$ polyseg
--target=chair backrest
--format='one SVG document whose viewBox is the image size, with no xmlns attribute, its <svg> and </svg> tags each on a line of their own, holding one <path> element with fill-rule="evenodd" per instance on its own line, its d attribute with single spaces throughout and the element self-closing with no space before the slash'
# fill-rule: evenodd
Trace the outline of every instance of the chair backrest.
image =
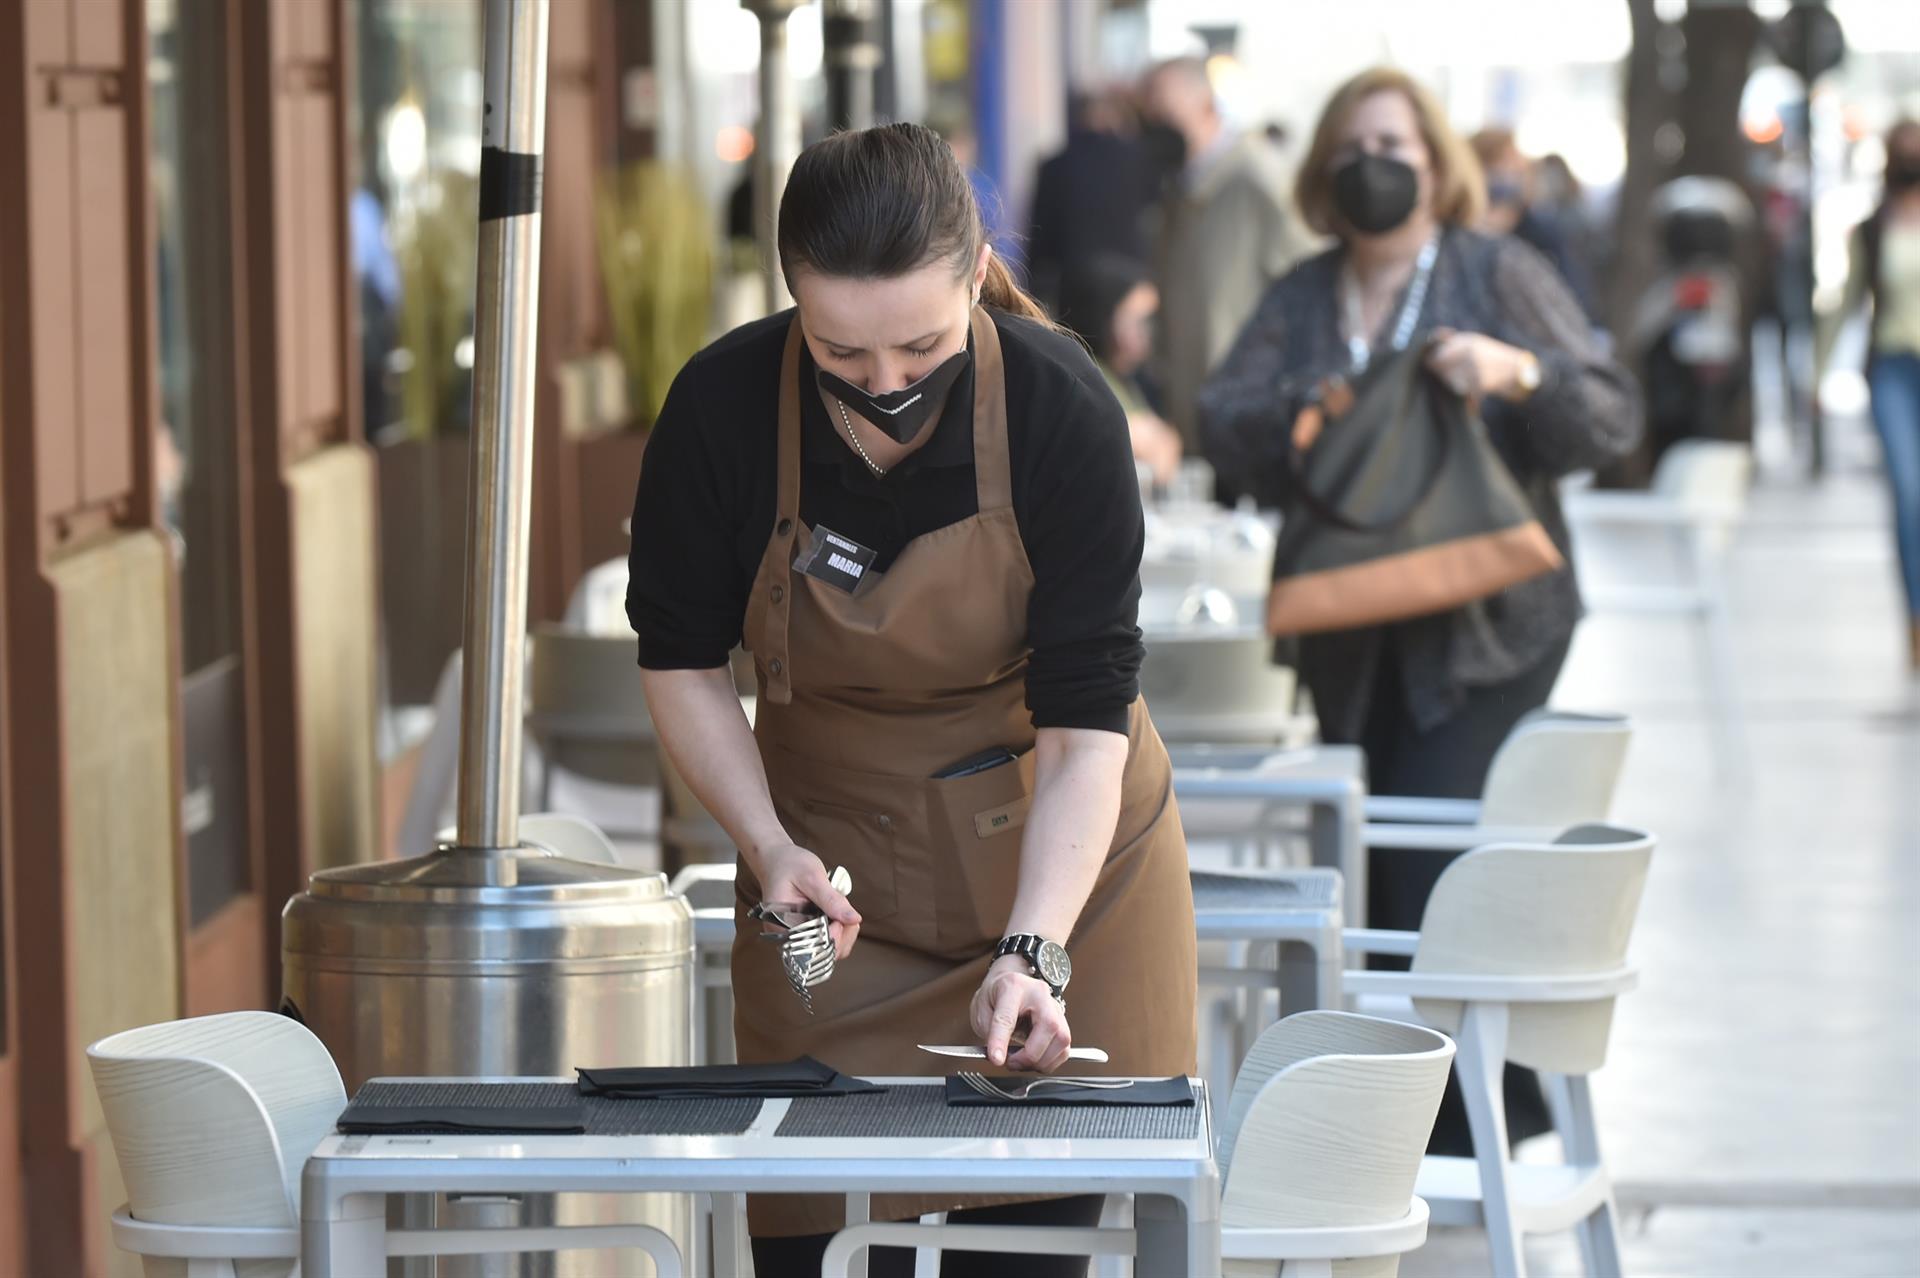
<svg viewBox="0 0 1920 1278">
<path fill-rule="evenodd" d="M 636 737 L 651 736 L 652 723 L 634 656 L 633 637 L 607 636 L 545 624 L 536 627 L 530 637 L 527 713 L 543 718 L 576 718 L 613 722 L 631 726 Z"/>
<path fill-rule="evenodd" d="M 1590 824 L 1570 830 L 1552 844 L 1487 846 L 1468 853 L 1446 867 L 1427 902 L 1412 970 L 1453 975 L 1574 976 L 1616 973 L 1624 964 L 1655 841 L 1646 831 Z M 1603 1065 L 1615 999 L 1611 996 L 1590 1001 L 1511 1003 L 1507 1060 L 1549 1072 L 1580 1075 Z M 1425 1022 L 1450 1030 L 1458 1029 L 1461 1003 L 1422 999 L 1415 1006 Z"/>
<path fill-rule="evenodd" d="M 1542 709 L 1522 717 L 1495 754 L 1482 793 L 1480 822 L 1486 826 L 1560 828 L 1607 820 L 1631 735 L 1631 723 L 1624 715 L 1584 714 Z"/>
<path fill-rule="evenodd" d="M 519 821 L 519 832 L 522 843 L 543 848 L 565 858 L 588 863 L 615 865 L 620 863 L 614 845 L 601 830 L 590 821 L 575 815 L 558 813 L 522 814 Z"/>
<path fill-rule="evenodd" d="M 437 683 L 432 704 L 433 717 L 427 736 L 421 746 L 398 835 L 397 852 L 402 858 L 420 855 L 432 850 L 434 835 L 450 803 L 456 784 L 461 723 L 462 653 L 457 650 L 450 655 Z"/>
<path fill-rule="evenodd" d="M 1746 504 L 1753 471 L 1752 450 L 1748 445 L 1731 441 L 1687 438 L 1671 445 L 1664 451 L 1651 479 L 1650 491 L 1688 509 L 1730 514 L 1738 513 Z"/>
<path fill-rule="evenodd" d="M 1421 1026 L 1336 1011 L 1305 1011 L 1285 1018 L 1262 1033 L 1242 1065 L 1221 1131 L 1218 1158 L 1224 1180 L 1223 1225 L 1264 1228 L 1343 1227 L 1392 1223 L 1405 1215 L 1456 1048 L 1447 1036 Z"/>
<path fill-rule="evenodd" d="M 304 1025 L 274 1013 L 253 1011 L 221 1014 L 132 1029 L 104 1038 L 87 1049 L 89 1062 L 135 1218 L 156 1223 L 204 1226 L 298 1227 L 301 1172 L 308 1157 L 332 1128 L 346 1102 L 341 1076 L 323 1045 Z M 238 1266 L 244 1278 L 289 1274 L 291 1261 L 254 1261 Z M 148 1273 L 184 1272 L 184 1268 L 150 1264 Z"/>
<path fill-rule="evenodd" d="M 1663 453 L 1651 479 L 1651 490 L 1699 518 L 1704 548 L 1716 555 L 1727 550 L 1735 524 L 1746 508 L 1754 467 L 1752 449 L 1746 444 L 1724 440 L 1690 439 L 1676 442 Z"/>
<path fill-rule="evenodd" d="M 549 624 L 536 627 L 530 636 L 527 711 L 531 733 L 569 773 L 612 784 L 650 787 L 659 783 L 657 738 L 634 657 L 633 638 L 578 632 Z"/>
</svg>

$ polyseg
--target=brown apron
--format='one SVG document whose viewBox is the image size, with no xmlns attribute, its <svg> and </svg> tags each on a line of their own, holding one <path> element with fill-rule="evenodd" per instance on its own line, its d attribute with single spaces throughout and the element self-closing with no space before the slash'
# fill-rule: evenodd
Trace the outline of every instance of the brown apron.
<svg viewBox="0 0 1920 1278">
<path fill-rule="evenodd" d="M 1035 731 L 1025 704 L 1027 609 L 1034 580 L 1012 507 L 1000 338 L 991 319 L 977 307 L 972 318 L 977 515 L 910 541 L 884 575 L 868 578 L 852 595 L 790 569 L 813 535 L 800 521 L 799 322 L 790 328 L 781 371 L 777 522 L 753 586 L 744 629 L 761 688 L 755 729 L 775 808 L 788 834 L 827 864 L 846 866 L 863 924 L 853 953 L 815 993 L 810 1017 L 781 972 L 777 950 L 744 915 L 761 893 L 748 867 L 740 866 L 732 966 L 739 1059 L 778 1062 L 804 1053 L 859 1075 L 941 1075 L 954 1063 L 917 1051 L 919 1043 L 975 1043 L 969 1007 L 1010 916 L 1034 776 Z M 1069 944 L 1075 967 L 1067 1004 L 1075 1041 L 1108 1049 L 1112 1062 L 1091 1072 L 1163 1076 L 1193 1072 L 1196 948 L 1185 842 L 1172 795 L 1170 761 L 1141 701 L 1133 704 L 1118 826 L 1108 857 Z M 762 1236 L 825 1233 L 843 1227 L 842 1197 L 757 1195 L 750 1204 L 751 1231 Z M 890 1195 L 872 1201 L 876 1221 L 1013 1200 Z M 929 779 L 955 762 L 996 745 L 1020 752 L 1019 762 L 949 781 Z"/>
</svg>

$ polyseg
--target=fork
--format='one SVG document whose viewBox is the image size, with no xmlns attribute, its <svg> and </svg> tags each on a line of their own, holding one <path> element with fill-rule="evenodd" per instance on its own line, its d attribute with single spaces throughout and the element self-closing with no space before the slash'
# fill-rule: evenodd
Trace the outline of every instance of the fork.
<svg viewBox="0 0 1920 1278">
<path fill-rule="evenodd" d="M 1116 1091 L 1131 1088 L 1135 1082 L 1130 1079 L 1100 1079 L 1047 1076 L 1009 1087 L 976 1072 L 961 1071 L 956 1075 L 965 1085 L 977 1093 L 990 1098 L 1008 1101 L 1024 1101 L 1036 1090 L 1049 1085 L 1100 1091 Z"/>
<path fill-rule="evenodd" d="M 782 961 L 789 983 L 809 1014 L 813 1014 L 812 989 L 832 977 L 836 956 L 829 930 L 829 921 L 823 913 L 789 930 L 782 942 Z M 830 884 L 844 896 L 852 891 L 851 875 L 842 867 L 836 867 L 829 877 Z"/>
</svg>

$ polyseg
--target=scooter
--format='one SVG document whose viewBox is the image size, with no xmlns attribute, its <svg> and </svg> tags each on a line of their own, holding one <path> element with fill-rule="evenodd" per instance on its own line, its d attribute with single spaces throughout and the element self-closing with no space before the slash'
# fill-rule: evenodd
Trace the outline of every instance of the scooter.
<svg viewBox="0 0 1920 1278">
<path fill-rule="evenodd" d="M 1653 223 L 1663 250 L 1663 268 L 1637 306 L 1624 353 L 1641 378 L 1646 400 L 1649 465 L 1676 440 L 1693 437 L 1732 439 L 1746 436 L 1751 353 L 1745 321 L 1738 250 L 1755 219 L 1751 203 L 1739 186 L 1719 178 L 1685 177 L 1663 185 L 1652 196 Z"/>
</svg>

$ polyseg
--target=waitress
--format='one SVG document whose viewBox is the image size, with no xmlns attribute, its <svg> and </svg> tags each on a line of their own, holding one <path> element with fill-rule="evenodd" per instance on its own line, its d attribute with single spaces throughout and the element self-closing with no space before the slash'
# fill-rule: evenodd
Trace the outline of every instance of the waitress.
<svg viewBox="0 0 1920 1278">
<path fill-rule="evenodd" d="M 835 134 L 800 154 L 779 207 L 778 252 L 797 308 L 738 329 L 696 355 L 676 378 L 652 434 L 636 495 L 628 604 L 651 712 L 671 761 L 740 849 L 733 976 L 739 1058 L 760 1063 L 809 1054 L 852 1074 L 939 1074 L 917 1043 L 981 1042 L 995 1067 L 1054 1072 L 1074 1041 L 1108 1050 L 1111 1073 L 1164 1076 L 1193 1070 L 1196 955 L 1186 850 L 1171 791 L 1171 765 L 1136 688 L 1142 645 L 1136 621 L 1144 527 L 1125 416 L 1082 347 L 1055 329 L 992 252 L 966 175 L 938 135 L 914 124 Z M 840 1197 L 759 1196 L 749 1205 L 756 1266 L 764 1278 L 812 1271 L 843 1218 Z M 815 902 L 831 920 L 838 964 L 807 1012 L 746 913 L 755 902 Z M 1022 1202 L 974 1198 L 955 1221 L 1094 1224 L 1098 1198 Z M 1082 1259 L 953 1254 L 942 1274 L 1083 1274 Z M 750 730 L 727 664 L 736 643 L 752 651 L 761 695 Z M 877 1195 L 874 1219 L 902 1219 L 957 1206 L 952 1199 Z M 882 1276 L 912 1253 L 881 1248 L 871 1271 Z M 833 865 L 851 874 L 848 897 L 828 884 Z"/>
</svg>

